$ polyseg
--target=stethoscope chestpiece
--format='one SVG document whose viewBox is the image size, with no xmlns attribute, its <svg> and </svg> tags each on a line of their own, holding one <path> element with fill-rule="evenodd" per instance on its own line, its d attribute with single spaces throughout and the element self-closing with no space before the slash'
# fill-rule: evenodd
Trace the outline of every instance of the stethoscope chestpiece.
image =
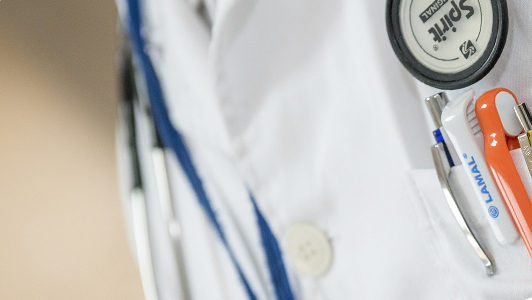
<svg viewBox="0 0 532 300">
<path fill-rule="evenodd" d="M 485 76 L 493 67 L 502 53 L 506 41 L 508 30 L 508 12 L 506 0 L 388 0 L 386 15 L 387 29 L 389 38 L 396 55 L 408 71 L 419 80 L 431 86 L 447 90 L 463 88 L 476 82 Z"/>
</svg>

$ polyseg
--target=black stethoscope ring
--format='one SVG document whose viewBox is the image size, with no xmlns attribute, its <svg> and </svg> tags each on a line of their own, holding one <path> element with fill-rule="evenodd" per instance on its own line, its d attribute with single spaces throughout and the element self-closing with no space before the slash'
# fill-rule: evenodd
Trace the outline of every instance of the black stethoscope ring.
<svg viewBox="0 0 532 300">
<path fill-rule="evenodd" d="M 388 0 L 386 14 L 387 31 L 393 49 L 400 61 L 415 78 L 431 86 L 442 89 L 458 89 L 471 85 L 485 76 L 493 67 L 502 53 L 508 33 L 508 12 L 506 0 L 436 0 L 432 2 L 424 0 Z"/>
</svg>

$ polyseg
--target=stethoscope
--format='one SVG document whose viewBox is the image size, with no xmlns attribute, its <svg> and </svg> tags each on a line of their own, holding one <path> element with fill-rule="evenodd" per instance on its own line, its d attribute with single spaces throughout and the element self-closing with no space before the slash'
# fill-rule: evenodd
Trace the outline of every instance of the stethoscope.
<svg viewBox="0 0 532 300">
<path fill-rule="evenodd" d="M 141 279 L 146 299 L 151 300 L 157 300 L 161 298 L 157 289 L 153 260 L 153 253 L 150 241 L 149 216 L 147 212 L 147 199 L 141 173 L 142 168 L 139 155 L 139 142 L 137 136 L 137 132 L 139 113 L 144 113 L 144 118 L 148 120 L 150 136 L 150 153 L 157 186 L 158 199 L 162 214 L 162 218 L 167 230 L 167 236 L 171 243 L 173 260 L 179 277 L 180 299 L 189 300 L 190 296 L 186 271 L 182 252 L 181 225 L 171 194 L 164 149 L 161 141 L 156 131 L 151 113 L 146 91 L 143 84 L 139 84 L 140 77 L 136 71 L 131 53 L 127 43 L 124 43 L 123 50 L 118 54 L 121 56 L 119 70 L 122 99 L 120 105 L 120 118 L 125 129 L 131 172 L 130 182 L 132 183 L 129 193 L 129 199 L 131 203 L 133 228 L 136 250 L 136 255 Z"/>
<path fill-rule="evenodd" d="M 124 49 L 118 54 L 122 57 L 119 69 L 122 97 L 120 113 L 120 118 L 125 130 L 131 172 L 129 196 L 132 213 L 132 224 L 136 250 L 136 257 L 146 300 L 157 300 L 161 299 L 155 274 L 152 245 L 150 235 L 149 216 L 147 208 L 148 201 L 142 175 L 143 171 L 154 172 L 157 197 L 162 214 L 161 216 L 165 226 L 167 236 L 170 242 L 172 259 L 175 263 L 173 267 L 178 275 L 179 299 L 187 300 L 191 299 L 189 284 L 182 247 L 182 227 L 171 192 L 164 147 L 161 139 L 156 129 L 145 81 L 136 66 L 134 57 L 129 47 L 124 42 Z M 267 260 L 270 273 L 276 278 L 272 279 L 275 289 L 277 299 L 288 300 L 294 299 L 280 255 L 278 246 L 251 193 L 250 198 L 254 206 L 262 242 L 263 250 L 268 253 Z M 242 283 L 250 299 L 257 299 L 252 290 L 228 242 L 225 238 L 223 229 L 215 218 L 213 209 L 207 201 L 200 202 L 228 252 L 238 273 Z M 144 170 L 140 158 L 140 143 L 137 132 L 140 126 L 148 126 L 149 135 L 148 140 L 152 170 Z M 140 117 L 145 122 L 139 123 Z"/>
<path fill-rule="evenodd" d="M 131 203 L 133 211 L 133 223 L 141 279 L 147 299 L 160 299 L 157 287 L 153 264 L 152 249 L 150 245 L 149 216 L 147 212 L 147 199 L 141 175 L 144 171 L 140 162 L 139 151 L 139 141 L 137 140 L 138 116 L 148 120 L 150 151 L 150 155 L 156 180 L 156 186 L 164 222 L 170 239 L 179 282 L 181 299 L 187 300 L 191 298 L 182 250 L 181 226 L 171 194 L 164 151 L 165 147 L 175 156 L 195 195 L 198 204 L 202 209 L 216 235 L 228 254 L 243 288 L 249 299 L 257 300 L 254 288 L 247 277 L 225 232 L 224 227 L 218 218 L 194 161 L 183 136 L 170 119 L 170 114 L 166 106 L 165 96 L 154 67 L 146 50 L 146 44 L 142 35 L 143 24 L 140 0 L 128 0 L 127 14 L 122 21 L 128 30 L 129 42 L 123 53 L 124 60 L 119 73 L 122 74 L 124 122 L 128 130 L 128 140 L 132 169 Z M 257 203 L 253 194 L 243 178 L 243 184 L 248 190 L 248 199 L 253 208 L 251 212 L 255 217 L 263 252 L 266 258 L 266 266 L 270 276 L 270 283 L 273 288 L 274 297 L 279 300 L 294 300 L 295 296 L 290 284 L 279 243 Z M 143 111 L 143 116 L 137 115 Z"/>
</svg>

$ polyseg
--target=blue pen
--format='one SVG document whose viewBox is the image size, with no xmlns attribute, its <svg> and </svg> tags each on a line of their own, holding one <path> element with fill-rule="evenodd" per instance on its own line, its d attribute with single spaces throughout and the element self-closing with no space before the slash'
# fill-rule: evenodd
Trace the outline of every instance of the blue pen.
<svg viewBox="0 0 532 300">
<path fill-rule="evenodd" d="M 448 102 L 446 94 L 442 92 L 429 97 L 425 100 L 433 120 L 437 128 L 432 132 L 437 143 L 431 147 L 431 152 L 434 160 L 435 168 L 443 193 L 452 213 L 468 242 L 478 257 L 483 263 L 489 277 L 495 273 L 494 267 L 489 255 L 483 248 L 471 230 L 461 210 L 453 191 L 449 180 L 450 168 L 454 166 L 456 161 L 460 165 L 460 160 L 457 155 L 455 150 L 443 126 L 441 118 L 443 110 Z M 445 157 L 448 163 L 445 163 Z"/>
<path fill-rule="evenodd" d="M 441 92 L 433 95 L 425 99 L 425 101 L 434 123 L 437 128 L 433 131 L 433 135 L 435 139 L 436 143 L 442 143 L 444 148 L 447 159 L 450 167 L 456 166 L 454 162 L 460 163 L 459 159 L 456 159 L 457 155 L 454 149 L 450 143 L 450 141 L 445 132 L 441 120 L 441 116 L 443 109 L 448 103 L 448 99 L 445 93 Z"/>
</svg>

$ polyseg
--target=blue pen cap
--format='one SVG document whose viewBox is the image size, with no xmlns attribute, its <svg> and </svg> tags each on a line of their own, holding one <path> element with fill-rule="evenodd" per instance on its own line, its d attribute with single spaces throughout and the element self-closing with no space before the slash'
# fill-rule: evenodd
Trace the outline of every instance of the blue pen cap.
<svg viewBox="0 0 532 300">
<path fill-rule="evenodd" d="M 440 129 L 439 128 L 435 130 L 434 129 L 433 133 L 436 143 L 445 143 L 443 136 Z"/>
<path fill-rule="evenodd" d="M 442 143 L 444 147 L 445 152 L 450 166 L 452 167 L 454 166 L 454 162 L 452 158 L 449 150 L 442 134 L 440 128 L 437 129 L 433 131 L 433 135 L 435 139 L 436 143 Z"/>
</svg>

